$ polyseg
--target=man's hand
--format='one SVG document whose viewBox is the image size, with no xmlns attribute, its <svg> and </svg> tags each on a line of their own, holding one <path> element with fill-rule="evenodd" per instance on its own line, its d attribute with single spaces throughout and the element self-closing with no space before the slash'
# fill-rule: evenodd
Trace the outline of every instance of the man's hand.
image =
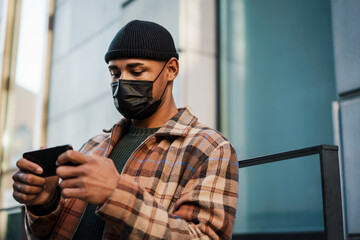
<svg viewBox="0 0 360 240">
<path fill-rule="evenodd" d="M 59 179 L 57 176 L 54 176 L 45 178 L 37 175 L 42 174 L 43 170 L 40 166 L 24 158 L 20 158 L 16 164 L 19 169 L 13 176 L 14 183 L 13 184 L 13 196 L 15 200 L 26 205 L 30 206 L 41 205 L 45 205 L 49 203 L 53 199 Z"/>
<path fill-rule="evenodd" d="M 91 204 L 102 205 L 110 196 L 116 187 L 118 183 L 120 176 L 112 160 L 110 159 L 94 155 L 88 155 L 75 151 L 69 150 L 59 156 L 57 163 L 58 167 L 55 173 L 63 180 L 60 184 L 63 197 L 68 198 L 72 197 L 80 199 Z M 61 166 L 67 162 L 78 164 L 78 166 Z"/>
</svg>

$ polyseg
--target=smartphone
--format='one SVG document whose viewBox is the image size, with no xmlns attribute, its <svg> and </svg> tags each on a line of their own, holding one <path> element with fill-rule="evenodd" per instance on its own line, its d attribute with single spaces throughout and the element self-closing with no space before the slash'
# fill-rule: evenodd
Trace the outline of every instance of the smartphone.
<svg viewBox="0 0 360 240">
<path fill-rule="evenodd" d="M 41 149 L 33 151 L 25 152 L 22 157 L 33 162 L 37 164 L 42 167 L 43 171 L 43 172 L 44 173 L 39 176 L 46 177 L 52 176 L 56 175 L 56 162 L 59 156 L 60 155 L 68 150 L 72 150 L 73 149 L 71 145 L 68 144 L 49 148 Z M 76 164 L 68 163 L 63 165 L 71 165 L 76 166 Z"/>
</svg>

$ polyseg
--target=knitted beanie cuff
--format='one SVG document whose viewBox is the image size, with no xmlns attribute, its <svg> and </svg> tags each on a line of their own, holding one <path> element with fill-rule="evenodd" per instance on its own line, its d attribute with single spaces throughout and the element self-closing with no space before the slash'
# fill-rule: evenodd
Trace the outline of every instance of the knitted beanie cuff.
<svg viewBox="0 0 360 240">
<path fill-rule="evenodd" d="M 141 58 L 155 60 L 162 61 L 166 61 L 173 57 L 179 59 L 179 56 L 177 52 L 164 52 L 154 51 L 142 49 L 120 49 L 116 50 L 112 50 L 108 51 L 105 55 L 105 60 L 108 64 L 110 60 L 124 58 Z"/>
</svg>

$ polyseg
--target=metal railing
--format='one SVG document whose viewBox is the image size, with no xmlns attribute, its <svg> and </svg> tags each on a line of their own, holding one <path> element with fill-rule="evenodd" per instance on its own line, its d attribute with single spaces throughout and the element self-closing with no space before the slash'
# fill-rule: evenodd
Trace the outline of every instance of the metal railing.
<svg viewBox="0 0 360 240">
<path fill-rule="evenodd" d="M 338 147 L 329 145 L 321 145 L 312 147 L 286 152 L 239 161 L 239 168 L 243 168 L 253 166 L 302 157 L 313 155 L 319 155 L 321 174 L 321 181 L 322 193 L 323 207 L 324 229 L 324 233 L 314 235 L 314 238 L 330 240 L 344 240 L 344 235 L 343 222 L 341 188 L 338 153 Z M 234 239 L 288 239 L 287 236 L 280 234 L 256 234 L 234 235 Z M 311 239 L 309 238 L 303 238 L 306 236 L 306 232 L 303 236 L 299 236 L 299 239 Z"/>
</svg>

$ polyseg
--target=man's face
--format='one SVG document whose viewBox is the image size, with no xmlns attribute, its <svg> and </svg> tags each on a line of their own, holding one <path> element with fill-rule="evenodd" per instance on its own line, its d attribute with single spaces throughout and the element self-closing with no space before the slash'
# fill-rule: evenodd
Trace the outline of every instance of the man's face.
<svg viewBox="0 0 360 240">
<path fill-rule="evenodd" d="M 167 82 L 166 76 L 167 71 L 167 67 L 163 68 L 167 62 L 144 59 L 118 59 L 109 61 L 109 65 L 108 67 L 110 74 L 112 82 L 123 79 L 130 80 L 153 81 L 158 77 L 158 79 L 153 85 L 153 97 L 155 100 L 159 100 Z M 164 70 L 161 72 L 162 68 Z"/>
</svg>

